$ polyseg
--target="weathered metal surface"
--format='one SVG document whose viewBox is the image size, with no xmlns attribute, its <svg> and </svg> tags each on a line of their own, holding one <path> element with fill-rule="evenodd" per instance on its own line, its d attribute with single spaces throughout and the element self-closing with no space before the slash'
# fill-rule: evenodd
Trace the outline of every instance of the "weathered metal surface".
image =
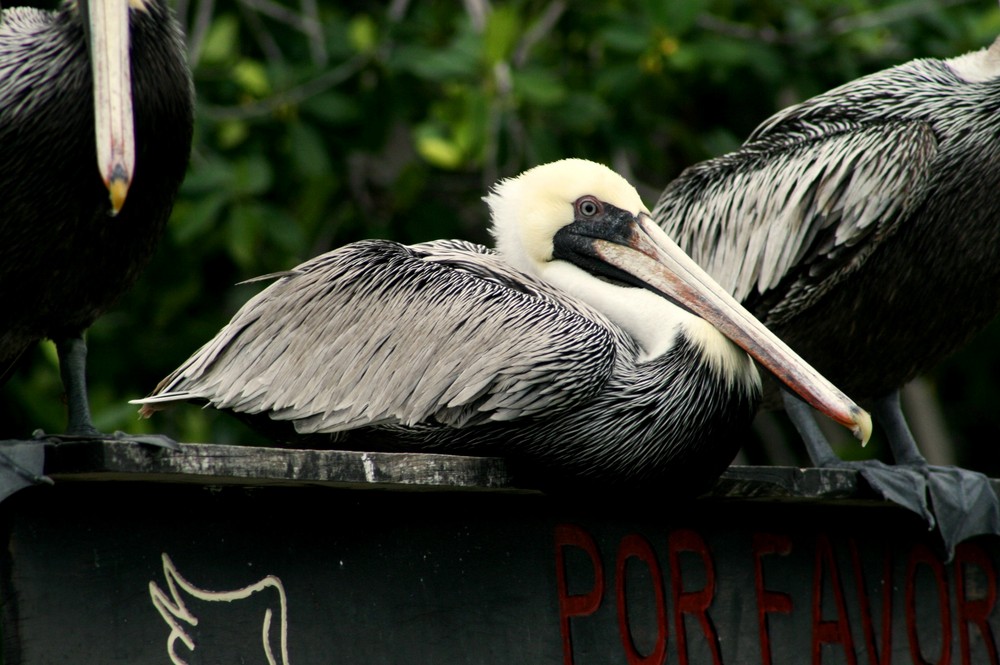
<svg viewBox="0 0 1000 665">
<path fill-rule="evenodd" d="M 428 459 L 411 474 L 397 467 L 405 458 L 376 457 L 382 475 L 355 468 L 354 453 L 301 455 L 306 452 L 185 445 L 179 452 L 136 452 L 119 443 L 49 450 L 46 469 L 57 485 L 23 490 L 0 506 L 8 554 L 0 564 L 0 606 L 4 655 L 7 663 L 370 663 L 783 664 L 996 663 L 1000 613 L 997 606 L 1000 541 L 985 538 L 963 544 L 953 562 L 943 562 L 921 522 L 906 512 L 877 502 L 852 473 L 786 469 L 732 469 L 706 498 L 682 502 L 658 498 L 601 495 L 566 497 L 511 491 L 498 460 Z M 469 472 L 448 464 L 488 465 L 497 488 L 468 493 Z M 437 491 L 391 491 L 423 484 Z M 444 476 L 430 469 L 445 463 Z"/>
<path fill-rule="evenodd" d="M 446 489 L 492 490 L 513 489 L 504 461 L 497 458 L 472 458 L 446 455 L 273 448 L 209 444 L 181 444 L 178 451 L 117 441 L 47 444 L 45 473 L 54 479 L 93 480 L 133 480 L 253 485 L 284 484 L 312 484 L 375 488 L 388 487 L 397 490 L 424 489 Z"/>
<path fill-rule="evenodd" d="M 534 491 L 529 487 L 519 486 L 510 475 L 503 459 L 410 453 L 363 452 L 305 449 L 286 449 L 210 444 L 181 444 L 177 451 L 109 440 L 102 442 L 47 444 L 45 473 L 55 479 L 94 480 L 136 480 L 253 485 L 305 483 L 359 488 L 384 486 L 395 490 L 422 489 L 459 489 Z M 866 501 L 877 501 L 856 473 L 842 469 L 826 470 L 785 467 L 734 467 L 729 469 L 706 495 L 715 498 L 786 500 L 820 500 L 849 498 Z"/>
</svg>

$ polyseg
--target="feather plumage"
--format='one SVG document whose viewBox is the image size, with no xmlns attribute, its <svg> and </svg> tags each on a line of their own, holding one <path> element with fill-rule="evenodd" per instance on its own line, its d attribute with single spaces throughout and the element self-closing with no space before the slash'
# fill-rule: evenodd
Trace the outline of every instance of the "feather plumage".
<svg viewBox="0 0 1000 665">
<path fill-rule="evenodd" d="M 289 422 L 296 437 L 324 438 L 339 445 L 369 446 L 374 441 L 394 440 L 395 447 L 458 453 L 498 453 L 546 460 L 542 467 L 589 477 L 660 478 L 684 458 L 695 458 L 688 472 L 694 485 L 719 472 L 735 452 L 734 428 L 746 425 L 752 413 L 753 393 L 734 389 L 720 372 L 714 382 L 693 380 L 708 368 L 695 347 L 685 342 L 654 362 L 637 364 L 641 351 L 631 338 L 594 308 L 510 267 L 497 253 L 483 246 L 452 239 L 409 246 L 378 240 L 355 243 L 305 262 L 250 300 L 220 333 L 165 379 L 144 403 L 144 414 L 177 400 L 205 400 L 217 408 Z M 609 432 L 635 443 L 615 451 L 601 444 Z M 694 432 L 702 447 L 691 445 L 687 433 Z M 680 473 L 673 482 L 689 485 Z M 717 460 L 704 471 L 705 459 Z"/>
<path fill-rule="evenodd" d="M 780 373 L 796 391 L 865 439 L 871 427 L 868 416 L 781 344 L 687 257 L 651 220 L 635 189 L 604 166 L 581 160 L 561 160 L 499 183 L 488 197 L 498 251 L 449 239 L 412 246 L 377 240 L 354 243 L 301 264 L 252 298 L 222 331 L 141 401 L 143 415 L 173 400 L 200 400 L 246 417 L 271 432 L 280 424 L 293 442 L 506 456 L 523 472 L 546 483 L 565 481 L 627 485 L 652 484 L 665 491 L 693 491 L 717 476 L 737 452 L 739 431 L 750 423 L 761 385 L 749 352 Z"/>
<path fill-rule="evenodd" d="M 688 168 L 664 190 L 652 214 L 665 230 L 763 322 L 845 390 L 866 399 L 886 394 L 932 366 L 990 321 L 1000 308 L 1000 265 L 997 234 L 1000 226 L 1000 39 L 992 47 L 952 60 L 919 59 L 858 79 L 777 113 L 758 127 L 739 150 Z M 843 359 L 856 359 L 847 370 Z"/>
<path fill-rule="evenodd" d="M 128 202 L 117 217 L 110 217 L 109 196 L 98 172 L 90 55 L 77 2 L 66 2 L 53 12 L 17 7 L 0 12 L 0 288 L 0 377 L 26 348 L 43 337 L 56 339 L 78 336 L 132 286 L 160 238 L 186 167 L 193 128 L 193 88 L 179 26 L 162 0 L 139 3 L 130 11 L 132 86 L 138 168 L 130 190 Z"/>
</svg>

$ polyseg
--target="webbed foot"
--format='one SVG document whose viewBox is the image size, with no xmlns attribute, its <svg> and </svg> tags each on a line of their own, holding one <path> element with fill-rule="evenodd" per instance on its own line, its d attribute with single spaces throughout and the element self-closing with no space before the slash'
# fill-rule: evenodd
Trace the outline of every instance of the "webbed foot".
<svg viewBox="0 0 1000 665">
<path fill-rule="evenodd" d="M 786 410 L 806 444 L 814 465 L 825 468 L 845 468 L 857 470 L 865 480 L 882 498 L 906 508 L 921 516 L 930 529 L 936 529 L 950 561 L 958 544 L 974 536 L 990 534 L 1000 535 L 1000 503 L 988 478 L 980 473 L 952 466 L 930 466 L 918 449 L 900 408 L 898 390 L 875 401 L 875 415 L 885 432 L 896 463 L 891 465 L 876 460 L 842 461 L 835 455 L 813 419 L 811 409 L 793 396 L 785 393 Z"/>
<path fill-rule="evenodd" d="M 937 518 L 938 529 L 950 561 L 953 556 L 956 546 L 963 541 L 979 535 L 989 534 L 1000 535 L 1000 504 L 989 480 L 984 474 L 957 467 L 930 466 L 927 485 L 933 511 Z"/>
<path fill-rule="evenodd" d="M 120 431 L 116 431 L 111 434 L 102 433 L 96 430 L 91 433 L 73 433 L 49 434 L 41 430 L 35 430 L 32 435 L 33 439 L 54 443 L 61 443 L 95 441 L 119 441 L 151 446 L 173 450 L 179 450 L 179 443 L 166 435 L 156 434 L 130 434 Z"/>
<path fill-rule="evenodd" d="M 43 484 L 53 484 L 52 480 L 44 475 L 44 447 L 33 442 L 15 441 L 2 441 L 0 445 L 0 502 L 19 490 L 32 485 Z"/>
</svg>

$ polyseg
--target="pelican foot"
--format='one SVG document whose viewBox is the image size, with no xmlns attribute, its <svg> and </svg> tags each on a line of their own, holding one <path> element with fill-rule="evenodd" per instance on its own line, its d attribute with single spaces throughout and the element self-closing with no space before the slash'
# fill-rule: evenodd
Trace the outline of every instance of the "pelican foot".
<svg viewBox="0 0 1000 665">
<path fill-rule="evenodd" d="M 119 431 L 115 431 L 111 438 L 116 441 L 120 441 L 131 442 L 143 445 L 152 446 L 175 451 L 180 450 L 180 444 L 168 436 L 159 434 L 154 434 L 134 435 Z"/>
<path fill-rule="evenodd" d="M 937 518 L 938 530 L 950 561 L 953 556 L 956 546 L 967 539 L 984 534 L 1000 535 L 1000 504 L 989 480 L 984 474 L 957 467 L 930 466 L 928 477 L 928 489 L 934 513 Z"/>
<path fill-rule="evenodd" d="M 843 466 L 857 469 L 868 484 L 883 498 L 904 507 L 921 516 L 927 524 L 929 530 L 936 528 L 949 561 L 953 558 L 956 546 L 969 538 L 981 535 L 1000 535 L 1000 502 L 989 480 L 984 474 L 956 467 L 930 466 L 922 463 L 890 465 L 874 460 L 859 462 L 841 462 Z"/>
<path fill-rule="evenodd" d="M 0 503 L 17 491 L 26 487 L 39 484 L 53 484 L 52 480 L 44 475 L 44 447 L 33 442 L 15 441 L 2 441 L 0 445 Z"/>
<path fill-rule="evenodd" d="M 180 450 L 179 443 L 166 435 L 156 434 L 150 434 L 134 435 L 119 431 L 110 434 L 106 434 L 96 431 L 92 434 L 88 433 L 80 434 L 71 433 L 57 434 L 48 434 L 39 429 L 34 431 L 32 435 L 34 439 L 57 444 L 61 443 L 95 441 L 115 441 L 126 442 L 173 450 Z"/>
<path fill-rule="evenodd" d="M 865 480 L 882 498 L 908 509 L 921 517 L 931 531 L 936 528 L 950 562 L 958 544 L 975 536 L 987 534 L 1000 535 L 1000 504 L 989 480 L 983 474 L 956 467 L 930 466 L 920 452 L 901 410 L 898 389 L 875 401 L 874 412 L 885 431 L 896 464 L 890 465 L 877 460 L 843 461 L 836 456 L 822 432 L 816 424 L 811 408 L 786 390 L 782 392 L 786 411 L 805 443 L 811 459 L 818 468 L 849 468 L 860 473 Z"/>
<path fill-rule="evenodd" d="M 857 470 L 873 490 L 886 500 L 901 506 L 920 516 L 927 525 L 929 531 L 937 525 L 935 515 L 928 501 L 928 472 L 926 466 L 892 465 L 876 460 L 865 460 L 852 462 L 839 461 L 837 465 Z"/>
</svg>

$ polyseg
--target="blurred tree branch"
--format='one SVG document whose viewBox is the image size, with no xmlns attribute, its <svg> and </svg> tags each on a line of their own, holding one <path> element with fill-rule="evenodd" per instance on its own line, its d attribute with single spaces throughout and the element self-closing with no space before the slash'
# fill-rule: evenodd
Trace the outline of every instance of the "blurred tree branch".
<svg viewBox="0 0 1000 665">
<path fill-rule="evenodd" d="M 934 12 L 938 12 L 950 7 L 975 3 L 979 5 L 979 0 L 915 0 L 868 11 L 835 18 L 819 23 L 815 28 L 805 31 L 782 32 L 770 25 L 759 26 L 731 21 L 715 14 L 703 13 L 697 17 L 696 22 L 699 27 L 730 38 L 773 44 L 794 45 L 817 39 L 832 39 L 839 35 L 861 30 L 867 30 L 888 25 Z"/>
<path fill-rule="evenodd" d="M 356 74 L 368 63 L 369 58 L 358 55 L 304 83 L 261 100 L 235 106 L 221 106 L 204 103 L 199 104 L 199 110 L 207 118 L 215 120 L 245 120 L 264 117 L 274 113 L 284 106 L 297 105 L 328 90 L 337 86 Z"/>
</svg>

